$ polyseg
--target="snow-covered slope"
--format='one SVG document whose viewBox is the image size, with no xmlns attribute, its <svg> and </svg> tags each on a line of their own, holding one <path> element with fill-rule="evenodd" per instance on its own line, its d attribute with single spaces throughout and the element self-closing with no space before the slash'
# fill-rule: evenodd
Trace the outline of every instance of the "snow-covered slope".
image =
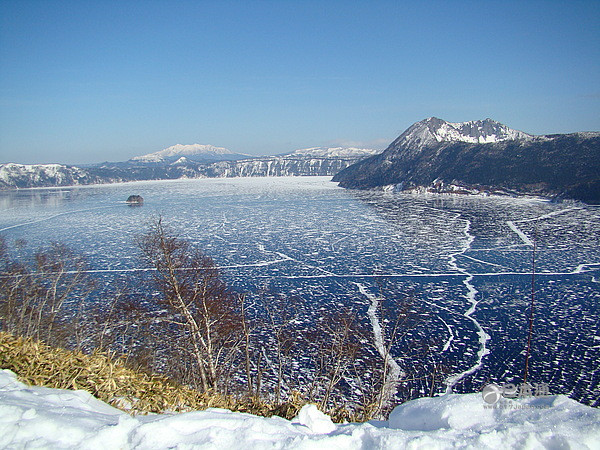
<svg viewBox="0 0 600 450">
<path fill-rule="evenodd" d="M 116 448 L 126 449 L 201 448 L 224 449 L 386 449 L 423 448 L 433 449 L 460 448 L 494 449 L 501 448 L 571 448 L 586 449 L 597 448 L 600 441 L 600 410 L 582 405 L 564 396 L 533 397 L 506 401 L 502 408 L 487 408 L 480 394 L 450 394 L 439 397 L 414 400 L 399 406 L 392 412 L 388 421 L 337 425 L 311 405 L 305 406 L 291 422 L 278 417 L 266 418 L 221 409 L 175 414 L 131 416 L 97 400 L 85 391 L 70 391 L 36 387 L 28 387 L 17 381 L 12 371 L 0 371 L 0 448 L 78 448 L 93 449 Z"/>
<path fill-rule="evenodd" d="M 27 165 L 11 163 L 0 164 L 0 188 L 18 188 L 60 186 L 87 184 L 102 182 L 101 179 L 91 174 L 86 170 L 78 167 L 55 164 Z"/>
<path fill-rule="evenodd" d="M 381 152 L 377 150 L 346 147 L 317 147 L 297 150 L 291 153 L 278 156 L 271 156 L 232 161 L 215 162 L 206 168 L 205 175 L 211 177 L 286 176 L 331 176 L 354 163 L 363 159 Z"/>
<path fill-rule="evenodd" d="M 500 142 L 519 139 L 532 140 L 534 136 L 508 127 L 491 119 L 454 123 L 448 122 L 435 117 L 430 117 L 411 126 L 392 143 L 389 147 L 409 149 L 415 151 L 444 142 L 461 142 L 479 144 Z"/>
<path fill-rule="evenodd" d="M 299 149 L 284 156 L 295 157 L 329 158 L 355 158 L 357 159 L 366 157 L 381 153 L 381 150 L 350 147 L 315 147 L 313 148 Z"/>
<path fill-rule="evenodd" d="M 226 161 L 216 162 L 205 168 L 203 175 L 210 177 L 253 177 L 276 176 L 331 176 L 359 160 L 358 158 L 330 158 L 308 157 L 296 157 L 287 156 L 283 157 L 269 157 L 235 161 Z"/>
<path fill-rule="evenodd" d="M 210 145 L 198 144 L 177 144 L 156 152 L 132 158 L 133 161 L 149 163 L 172 162 L 176 161 L 182 157 L 187 157 L 187 159 L 196 161 L 225 160 L 238 159 L 241 155 L 236 154 L 230 150 L 222 147 L 218 147 Z"/>
</svg>

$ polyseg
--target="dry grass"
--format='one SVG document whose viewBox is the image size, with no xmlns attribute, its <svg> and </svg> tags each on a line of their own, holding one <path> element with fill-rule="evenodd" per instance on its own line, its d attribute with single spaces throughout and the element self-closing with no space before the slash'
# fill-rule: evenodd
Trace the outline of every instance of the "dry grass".
<svg viewBox="0 0 600 450">
<path fill-rule="evenodd" d="M 0 369 L 8 369 L 14 372 L 21 381 L 29 385 L 63 389 L 80 389 L 85 390 L 104 402 L 131 414 L 139 414 L 192 411 L 215 407 L 267 417 L 275 415 L 290 419 L 307 403 L 298 392 L 294 392 L 287 401 L 279 404 L 268 403 L 259 398 L 240 398 L 211 393 L 202 393 L 178 384 L 160 375 L 144 373 L 127 367 L 122 358 L 114 358 L 107 354 L 97 351 L 89 355 L 80 352 L 51 347 L 39 341 L 29 338 L 17 337 L 8 333 L 0 332 Z M 356 421 L 357 417 L 350 413 L 342 406 L 328 412 L 335 422 Z"/>
<path fill-rule="evenodd" d="M 22 382 L 30 385 L 64 389 L 83 389 L 105 402 L 133 414 L 179 412 L 217 407 L 266 416 L 282 413 L 288 418 L 293 417 L 302 405 L 289 402 L 276 408 L 257 399 L 249 399 L 241 400 L 216 394 L 199 392 L 177 384 L 162 376 L 135 371 L 125 366 L 121 359 L 114 359 L 105 353 L 95 352 L 91 355 L 50 347 L 45 344 L 30 338 L 17 337 L 0 331 L 0 368 L 12 370 Z"/>
<path fill-rule="evenodd" d="M 105 402 L 132 413 L 141 413 L 175 411 L 184 411 L 217 407 L 232 408 L 232 400 L 225 397 L 200 393 L 172 382 L 164 377 L 135 371 L 125 366 L 120 359 L 112 359 L 106 354 L 98 352 L 88 355 L 59 348 L 54 348 L 29 338 L 16 337 L 3 331 L 0 335 L 0 367 L 15 372 L 21 381 L 30 385 L 64 389 L 80 389 L 85 390 Z"/>
</svg>

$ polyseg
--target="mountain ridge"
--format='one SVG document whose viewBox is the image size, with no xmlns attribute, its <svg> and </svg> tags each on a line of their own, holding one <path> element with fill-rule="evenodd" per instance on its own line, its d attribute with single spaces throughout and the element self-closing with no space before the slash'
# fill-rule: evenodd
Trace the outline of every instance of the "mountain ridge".
<svg viewBox="0 0 600 450">
<path fill-rule="evenodd" d="M 59 164 L 47 164 L 31 165 L 12 163 L 0 164 L 0 188 L 23 188 L 80 185 L 91 184 L 97 184 L 102 182 L 101 177 L 89 172 L 87 169 Z"/>
</svg>

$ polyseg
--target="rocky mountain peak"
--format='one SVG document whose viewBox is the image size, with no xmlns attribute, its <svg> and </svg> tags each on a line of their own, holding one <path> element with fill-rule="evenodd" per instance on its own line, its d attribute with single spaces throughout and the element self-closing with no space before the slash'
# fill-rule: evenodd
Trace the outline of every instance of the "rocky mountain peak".
<svg viewBox="0 0 600 450">
<path fill-rule="evenodd" d="M 389 148 L 417 151 L 446 142 L 463 142 L 477 144 L 493 143 L 510 140 L 533 140 L 534 136 L 511 128 L 489 118 L 473 121 L 453 123 L 435 117 L 431 117 L 414 124 L 403 133 L 391 144 Z"/>
</svg>

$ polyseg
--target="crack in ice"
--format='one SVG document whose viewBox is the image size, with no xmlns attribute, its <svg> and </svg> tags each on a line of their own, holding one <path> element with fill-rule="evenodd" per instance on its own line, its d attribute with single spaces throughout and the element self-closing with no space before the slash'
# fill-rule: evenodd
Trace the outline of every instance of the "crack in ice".
<svg viewBox="0 0 600 450">
<path fill-rule="evenodd" d="M 105 206 L 85 209 L 64 212 L 56 214 L 40 219 L 10 226 L 0 229 L 0 233 L 1 232 L 16 228 L 34 224 L 54 219 L 54 218 L 77 213 L 86 212 L 102 209 L 110 208 L 114 208 L 114 204 L 109 206 Z"/>
<path fill-rule="evenodd" d="M 387 367 L 387 371 L 384 383 L 384 388 L 382 404 L 385 405 L 392 400 L 396 392 L 399 381 L 405 374 L 386 348 L 383 336 L 383 331 L 377 315 L 377 310 L 381 300 L 375 295 L 367 291 L 366 287 L 360 283 L 356 282 L 351 282 L 358 287 L 360 293 L 366 297 L 370 302 L 367 312 L 372 328 L 374 340 L 374 345 Z"/>
<path fill-rule="evenodd" d="M 471 283 L 474 276 L 465 269 L 458 266 L 456 257 L 465 253 L 470 249 L 475 237 L 470 232 L 471 221 L 467 219 L 460 219 L 465 221 L 465 225 L 463 232 L 466 238 L 466 242 L 461 250 L 450 255 L 449 260 L 449 265 L 467 277 L 462 281 L 467 289 L 467 293 L 465 297 L 472 306 L 462 315 L 472 321 L 476 328 L 479 340 L 479 346 L 477 361 L 469 368 L 460 373 L 449 376 L 445 381 L 447 386 L 446 393 L 451 393 L 454 386 L 465 377 L 477 371 L 482 365 L 484 357 L 489 353 L 486 344 L 490 337 L 483 329 L 478 321 L 472 316 L 476 309 L 478 302 L 476 299 L 478 292 Z M 459 214 L 456 218 L 461 218 Z"/>
<path fill-rule="evenodd" d="M 581 207 L 574 207 L 570 208 L 566 208 L 561 210 L 551 212 L 534 218 L 522 219 L 514 221 L 509 220 L 505 222 L 509 227 L 513 231 L 517 234 L 524 244 L 528 246 L 533 247 L 534 245 L 533 241 L 521 230 L 516 226 L 516 223 L 523 223 L 534 222 L 552 217 L 558 215 L 566 213 L 577 210 L 584 209 Z"/>
</svg>

